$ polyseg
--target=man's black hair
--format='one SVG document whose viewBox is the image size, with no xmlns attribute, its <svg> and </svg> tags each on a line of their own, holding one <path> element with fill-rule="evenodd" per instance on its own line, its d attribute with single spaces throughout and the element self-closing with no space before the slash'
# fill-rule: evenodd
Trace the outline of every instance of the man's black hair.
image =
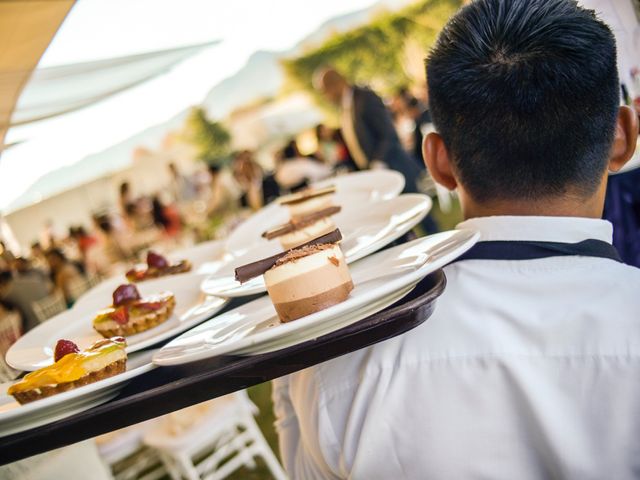
<svg viewBox="0 0 640 480">
<path fill-rule="evenodd" d="M 580 7 L 574 0 L 476 0 L 464 8 L 445 26 L 427 60 L 427 73 L 431 110 L 435 124 L 446 145 L 461 183 L 476 201 L 544 198 L 571 193 L 586 197 L 594 193 L 605 171 L 614 133 L 619 101 L 619 83 L 616 65 L 616 48 L 614 36 L 608 26 L 596 17 L 594 12 Z"/>
</svg>

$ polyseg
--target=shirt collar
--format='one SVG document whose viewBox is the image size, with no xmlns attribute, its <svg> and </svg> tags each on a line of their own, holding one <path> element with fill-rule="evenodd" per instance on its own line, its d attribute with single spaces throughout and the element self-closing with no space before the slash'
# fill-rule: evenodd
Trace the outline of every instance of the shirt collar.
<svg viewBox="0 0 640 480">
<path fill-rule="evenodd" d="M 572 217 L 528 216 L 494 216 L 490 217 L 480 217 L 467 220 L 457 225 L 458 230 L 463 228 L 478 231 L 481 235 L 481 241 L 501 240 L 562 242 L 567 243 L 576 243 L 588 239 L 601 240 L 612 244 L 613 227 L 609 221 L 588 218 Z"/>
</svg>

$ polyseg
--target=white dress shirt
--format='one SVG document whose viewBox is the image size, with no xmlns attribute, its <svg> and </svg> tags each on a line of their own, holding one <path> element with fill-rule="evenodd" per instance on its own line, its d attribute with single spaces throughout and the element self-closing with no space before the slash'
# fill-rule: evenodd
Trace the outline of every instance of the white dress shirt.
<svg viewBox="0 0 640 480">
<path fill-rule="evenodd" d="M 292 479 L 460 479 L 521 480 L 553 478 L 622 480 L 640 477 L 640 270 L 608 259 L 585 257 L 557 257 L 524 261 L 468 260 L 445 267 L 448 283 L 432 317 L 422 325 L 401 336 L 274 381 L 274 399 L 282 458 Z M 459 226 L 479 230 L 483 240 L 525 240 L 575 243 L 590 238 L 611 242 L 612 228 L 607 221 L 579 218 L 525 217 L 493 217 L 468 220 Z"/>
</svg>

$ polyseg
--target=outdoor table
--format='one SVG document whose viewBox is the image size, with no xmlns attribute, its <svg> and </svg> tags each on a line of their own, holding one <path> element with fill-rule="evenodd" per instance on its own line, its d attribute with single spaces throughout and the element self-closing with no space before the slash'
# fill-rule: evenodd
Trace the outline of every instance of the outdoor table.
<svg viewBox="0 0 640 480">
<path fill-rule="evenodd" d="M 172 367 L 160 367 L 135 378 L 113 399 L 101 405 L 46 425 L 0 438 L 0 466 L 37 454 L 62 447 L 125 427 L 252 386 L 326 361 L 402 334 L 422 324 L 433 312 L 436 300 L 445 289 L 446 278 L 442 270 L 438 270 L 421 281 L 412 292 L 392 306 L 342 329 L 310 341 L 277 351 L 251 356 L 224 356 Z M 235 299 L 226 309 L 234 308 L 251 299 Z"/>
</svg>

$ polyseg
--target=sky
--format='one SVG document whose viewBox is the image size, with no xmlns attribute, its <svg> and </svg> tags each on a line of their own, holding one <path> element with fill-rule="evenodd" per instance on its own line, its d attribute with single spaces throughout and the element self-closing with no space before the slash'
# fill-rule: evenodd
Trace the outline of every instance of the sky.
<svg viewBox="0 0 640 480">
<path fill-rule="evenodd" d="M 330 18 L 370 6 L 376 0 L 325 0 L 318 2 L 289 0 L 78 0 L 40 62 L 39 68 L 128 55 L 218 40 L 222 41 L 182 63 L 165 75 L 88 108 L 53 119 L 10 129 L 5 142 L 26 141 L 5 151 L 0 159 L 0 210 L 8 205 L 42 175 L 61 167 L 73 164 L 90 154 L 101 151 L 148 127 L 166 120 L 186 107 L 199 103 L 211 87 L 221 80 L 235 73 L 256 50 L 287 50 Z"/>
</svg>

